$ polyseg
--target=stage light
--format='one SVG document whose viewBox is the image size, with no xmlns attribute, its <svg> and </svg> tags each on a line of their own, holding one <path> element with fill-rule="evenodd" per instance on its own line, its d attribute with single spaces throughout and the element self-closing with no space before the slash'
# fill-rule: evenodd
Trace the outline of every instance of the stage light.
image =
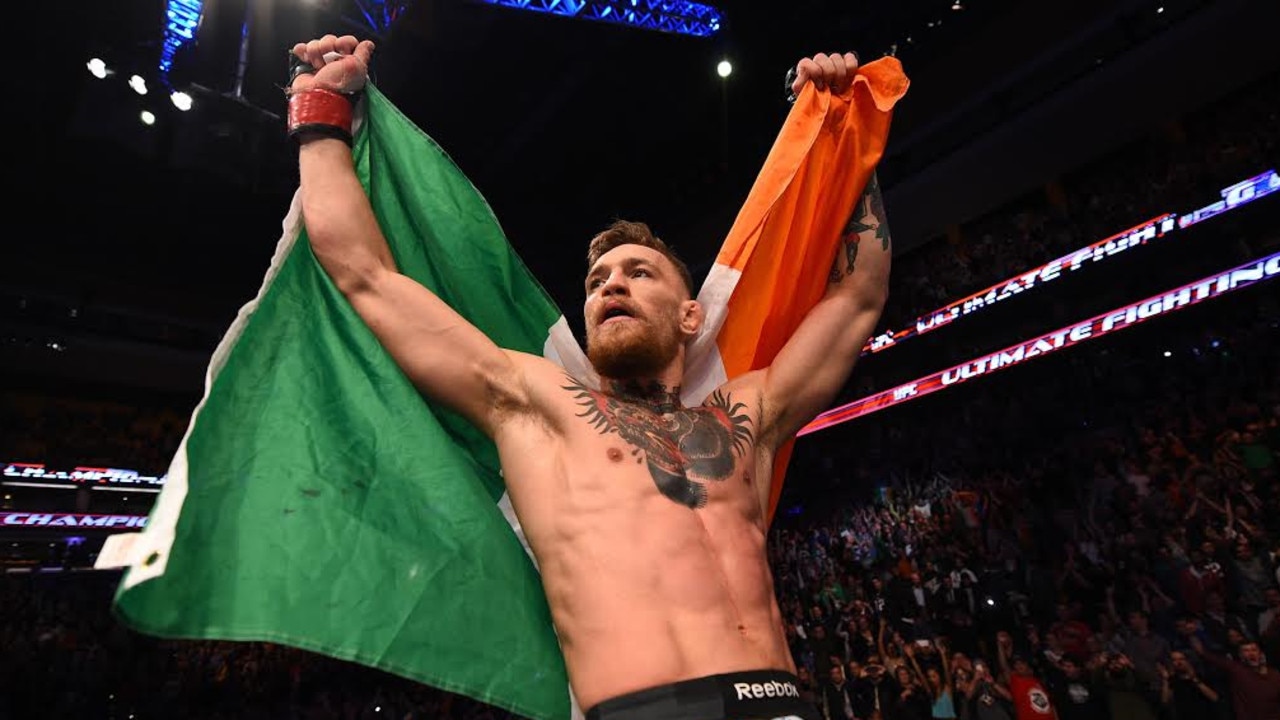
<svg viewBox="0 0 1280 720">
<path fill-rule="evenodd" d="M 107 76 L 108 72 L 104 61 L 98 58 L 92 58 L 87 62 L 87 67 L 91 74 L 100 79 L 103 79 Z"/>
<path fill-rule="evenodd" d="M 725 78 L 729 77 L 733 70 L 731 63 L 727 60 L 721 60 L 717 66 L 717 73 L 721 78 Z"/>
<path fill-rule="evenodd" d="M 174 91 L 170 96 L 171 101 L 175 107 L 181 111 L 188 111 L 192 106 L 192 100 L 191 96 L 184 92 L 178 91 Z"/>
<path fill-rule="evenodd" d="M 963 7 L 960 0 L 955 0 L 951 6 L 952 11 L 959 11 L 963 9 Z"/>
<path fill-rule="evenodd" d="M 1157 8 L 1156 12 L 1157 14 L 1161 14 L 1164 12 L 1164 8 L 1165 7 L 1161 6 Z"/>
<path fill-rule="evenodd" d="M 1172 352 L 1167 350 L 1163 352 L 1163 357 L 1168 358 L 1172 356 Z"/>
<path fill-rule="evenodd" d="M 144 124 L 149 126 L 155 124 L 156 118 L 154 114 L 147 110 L 143 110 L 140 115 L 141 120 Z"/>
<path fill-rule="evenodd" d="M 147 88 L 145 80 L 141 76 L 134 74 L 136 75 L 131 76 L 128 83 L 131 88 L 140 95 L 147 95 Z"/>
</svg>

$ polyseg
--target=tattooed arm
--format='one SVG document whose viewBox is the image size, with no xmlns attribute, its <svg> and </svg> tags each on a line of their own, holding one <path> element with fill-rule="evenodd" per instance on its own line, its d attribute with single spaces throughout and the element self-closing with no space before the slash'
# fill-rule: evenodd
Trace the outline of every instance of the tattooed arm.
<svg viewBox="0 0 1280 720">
<path fill-rule="evenodd" d="M 790 438 L 815 416 L 827 408 L 846 381 L 867 340 L 875 329 L 887 297 L 891 252 L 890 236 L 877 178 L 873 174 L 846 225 L 829 274 L 826 294 L 810 312 L 777 356 L 765 376 L 764 399 L 765 415 L 761 433 L 776 446 Z"/>
</svg>

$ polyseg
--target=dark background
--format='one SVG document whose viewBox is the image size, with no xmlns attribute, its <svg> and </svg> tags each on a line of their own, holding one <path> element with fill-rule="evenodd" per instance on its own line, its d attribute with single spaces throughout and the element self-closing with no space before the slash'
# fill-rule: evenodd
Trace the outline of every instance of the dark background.
<svg viewBox="0 0 1280 720">
<path fill-rule="evenodd" d="M 806 54 L 854 49 L 868 61 L 895 49 L 914 85 L 898 107 L 881 176 L 899 256 L 1019 198 L 1044 193 L 1045 179 L 1059 177 L 1275 73 L 1277 59 L 1269 40 L 1278 8 L 1265 0 L 1059 1 L 1020 3 L 998 0 L 899 2 L 722 2 L 723 29 L 712 38 L 685 37 L 455 0 L 411 3 L 378 42 L 374 80 L 408 115 L 441 143 L 492 204 L 514 246 L 578 328 L 586 240 L 615 217 L 644 220 L 685 255 L 697 274 L 706 272 L 787 112 L 782 81 L 785 70 Z M 0 364 L 6 384 L 87 384 L 170 393 L 194 403 L 209 352 L 240 306 L 257 292 L 296 181 L 296 151 L 281 137 L 286 50 L 296 41 L 329 32 L 374 36 L 351 1 L 207 2 L 197 40 L 179 55 L 169 79 L 196 97 L 194 110 L 181 114 L 166 101 L 157 73 L 164 5 L 160 0 L 123 0 L 109 3 L 61 2 L 19 34 L 10 79 L 14 89 L 11 236 L 1 247 L 0 326 L 7 343 Z M 98 81 L 84 64 L 96 55 L 118 74 Z M 134 71 L 146 77 L 152 92 L 140 98 L 124 82 Z M 237 88 L 237 55 L 248 18 L 247 62 Z M 714 68 L 722 57 L 734 62 L 734 75 L 721 81 Z M 151 128 L 137 121 L 143 107 L 159 116 Z"/>
</svg>

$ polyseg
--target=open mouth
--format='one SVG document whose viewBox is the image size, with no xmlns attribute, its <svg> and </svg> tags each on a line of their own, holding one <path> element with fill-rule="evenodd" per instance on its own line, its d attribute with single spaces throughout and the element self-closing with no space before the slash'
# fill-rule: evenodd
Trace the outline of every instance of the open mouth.
<svg viewBox="0 0 1280 720">
<path fill-rule="evenodd" d="M 633 318 L 631 312 L 621 305 L 614 305 L 605 309 L 601 316 L 600 324 L 602 325 Z"/>
</svg>

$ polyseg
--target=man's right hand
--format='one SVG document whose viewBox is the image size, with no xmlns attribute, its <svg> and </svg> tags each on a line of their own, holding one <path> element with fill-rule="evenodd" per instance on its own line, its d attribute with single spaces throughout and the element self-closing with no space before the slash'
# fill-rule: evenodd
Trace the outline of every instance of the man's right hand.
<svg viewBox="0 0 1280 720">
<path fill-rule="evenodd" d="M 369 64 L 375 45 L 369 40 L 361 41 L 350 35 L 339 37 L 330 34 L 309 42 L 296 44 L 292 50 L 293 54 L 316 69 L 315 73 L 304 73 L 295 78 L 290 88 L 291 93 L 313 88 L 321 88 L 341 93 L 353 93 L 363 89 L 367 81 Z M 335 53 L 344 56 L 326 63 L 325 56 Z"/>
</svg>

